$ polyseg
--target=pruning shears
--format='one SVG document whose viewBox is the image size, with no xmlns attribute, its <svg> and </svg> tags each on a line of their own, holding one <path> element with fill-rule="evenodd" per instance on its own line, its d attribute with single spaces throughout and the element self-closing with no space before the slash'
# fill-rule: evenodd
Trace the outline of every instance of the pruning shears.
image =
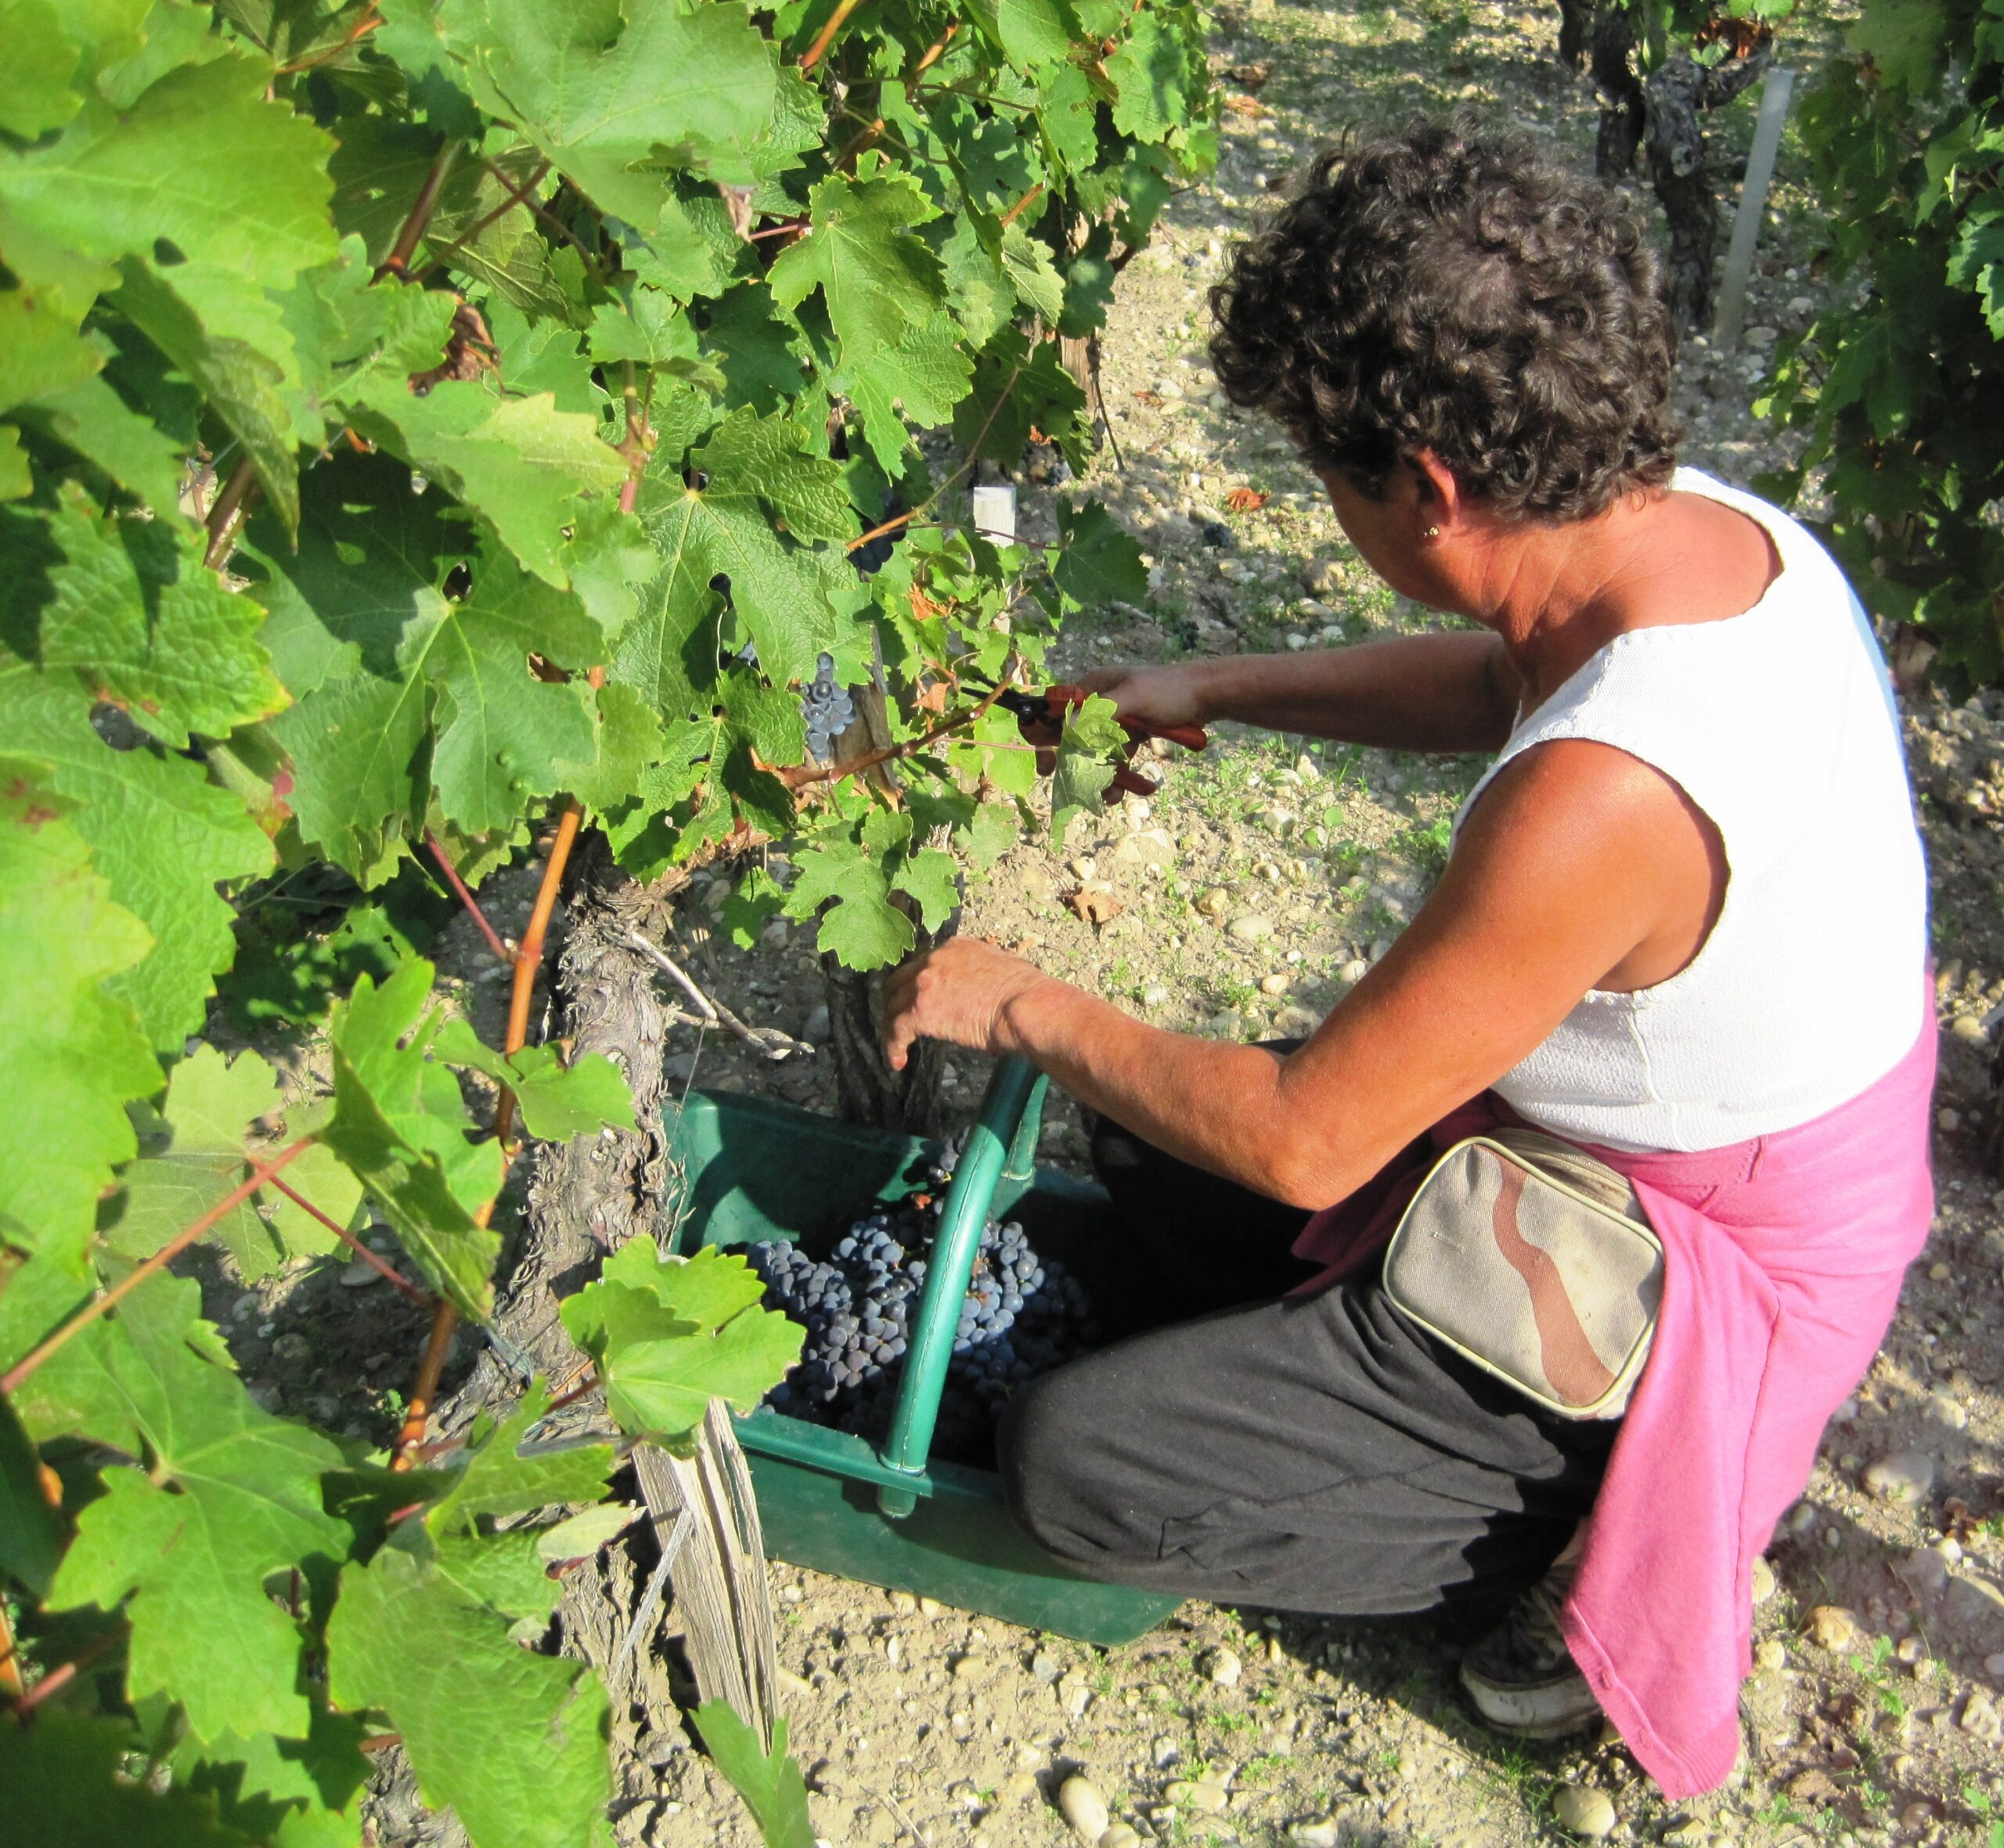
<svg viewBox="0 0 2004 1848">
<path fill-rule="evenodd" d="M 1061 740 L 1066 712 L 1094 696 L 1089 690 L 1075 684 L 1058 684 L 1040 691 L 1004 685 L 996 693 L 994 702 L 1014 715 L 1026 740 L 1040 748 L 1039 770 L 1047 773 L 1051 767 L 1044 755 Z M 1192 750 L 1203 750 L 1209 743 L 1207 731 L 1197 726 L 1157 726 L 1123 715 L 1119 721 L 1127 737 L 1123 756 L 1129 760 L 1143 739 L 1159 737 Z M 1160 785 L 1133 770 L 1124 761 L 1116 769 L 1104 798 L 1110 805 L 1126 793 L 1145 797 L 1155 794 Z M 961 677 L 977 685 L 993 687 L 996 684 L 978 673 L 966 672 Z"/>
</svg>

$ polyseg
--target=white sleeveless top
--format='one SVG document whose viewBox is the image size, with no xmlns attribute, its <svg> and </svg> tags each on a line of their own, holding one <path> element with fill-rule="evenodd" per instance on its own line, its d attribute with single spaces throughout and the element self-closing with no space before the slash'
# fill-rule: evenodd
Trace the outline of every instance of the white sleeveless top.
<svg viewBox="0 0 2004 1848">
<path fill-rule="evenodd" d="M 1591 990 L 1548 1037 L 1493 1088 L 1526 1119 L 1560 1135 L 1626 1151 L 1696 1151 L 1729 1145 L 1807 1122 L 1868 1089 L 1911 1050 L 1925 1019 L 1927 888 L 1892 691 L 1864 611 L 1833 561 L 1805 528 L 1763 501 L 1688 469 L 1672 485 L 1745 512 L 1771 535 L 1782 569 L 1755 607 L 1725 621 L 1647 628 L 1617 636 L 1519 726 L 1457 815 L 1456 830 L 1493 776 L 1519 753 L 1553 738 L 1590 738 L 1617 747 L 1673 779 L 1718 828 L 1730 871 L 1723 910 L 1697 956 L 1671 979 L 1632 995 Z"/>
</svg>

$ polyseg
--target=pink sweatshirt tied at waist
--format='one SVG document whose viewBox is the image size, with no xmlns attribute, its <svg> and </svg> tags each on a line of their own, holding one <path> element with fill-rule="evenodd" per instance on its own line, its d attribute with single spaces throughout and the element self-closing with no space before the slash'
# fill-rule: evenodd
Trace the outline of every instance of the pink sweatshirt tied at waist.
<svg viewBox="0 0 2004 1848">
<path fill-rule="evenodd" d="M 1609 1457 L 1562 1625 L 1573 1658 L 1637 1760 L 1674 1801 L 1719 1787 L 1739 1754 L 1738 1688 L 1750 1669 L 1751 1569 L 1782 1515 L 1806 1486 L 1827 1420 L 1869 1370 L 1892 1318 L 1905 1267 L 1923 1248 L 1934 1209 L 1929 1144 L 1937 1043 L 1930 985 L 1920 1035 L 1898 1066 L 1857 1097 L 1807 1124 L 1727 1147 L 1696 1152 L 1588 1151 L 1629 1176 L 1666 1252 L 1665 1286 L 1657 1337 Z M 1434 1155 L 1464 1137 L 1521 1119 L 1487 1093 L 1444 1119 L 1352 1198 L 1311 1219 L 1294 1250 L 1329 1267 L 1309 1291 L 1338 1281 L 1381 1249 Z"/>
</svg>

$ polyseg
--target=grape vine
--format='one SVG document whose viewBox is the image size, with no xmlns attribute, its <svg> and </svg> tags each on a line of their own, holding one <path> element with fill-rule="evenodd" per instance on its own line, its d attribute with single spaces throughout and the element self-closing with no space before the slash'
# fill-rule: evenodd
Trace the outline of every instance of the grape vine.
<svg viewBox="0 0 2004 1848">
<path fill-rule="evenodd" d="M 1868 11 L 1846 30 L 1847 55 L 1833 61 L 1802 102 L 1797 118 L 1814 189 L 1832 204 L 1825 263 L 1840 288 L 1836 303 L 1781 348 L 1767 411 L 1808 438 L 1797 465 L 1763 484 L 1764 491 L 1791 498 L 1813 487 L 1809 510 L 1872 611 L 1890 630 L 1908 624 L 1937 655 L 1934 669 L 1958 697 L 2004 675 L 2004 536 L 1995 515 L 2004 492 L 2004 448 L 1993 410 L 2004 390 L 2004 16 L 1992 0 L 1915 0 L 1913 4 Z"/>
<path fill-rule="evenodd" d="M 12 0 L 0 13 L 0 1785 L 23 1839 L 356 1848 L 371 1763 L 392 1744 L 481 1848 L 594 1848 L 612 1839 L 606 1692 L 590 1669 L 542 1648 L 566 1569 L 608 1540 L 607 1486 L 635 1440 L 686 1446 L 713 1397 L 749 1412 L 798 1359 L 802 1338 L 741 1257 L 622 1248 L 563 1309 L 581 1370 L 446 1442 L 427 1422 L 455 1324 L 491 1316 L 510 1173 L 526 1148 L 632 1123 L 629 1088 L 610 1061 L 529 1043 L 545 933 L 574 843 L 593 829 L 636 879 L 781 842 L 792 875 L 747 874 L 730 928 L 784 909 L 852 967 L 895 961 L 1025 822 L 1035 763 L 993 690 L 1028 679 L 1068 611 L 1145 591 L 1137 549 L 1099 506 L 1068 504 L 1056 547 L 989 544 L 960 507 L 971 472 L 1041 438 L 1083 468 L 1092 430 L 1059 344 L 1089 339 L 1166 199 L 1216 156 L 1199 10 L 1177 0 Z M 300 1260 L 368 1261 L 433 1313 L 401 1436 L 384 1449 L 262 1407 L 175 1257 L 206 1241 L 247 1281 Z M 467 908 L 512 974 L 503 1043 L 479 1039 L 378 899 L 427 881 Z M 806 1794 L 786 1753 L 712 1704 L 695 1724 L 773 1842 L 806 1839 Z M 267 1018 L 320 1017 L 321 1093 L 210 1038 L 255 963 Z M 1116 732 L 1097 702 L 1061 753 L 1058 821 L 1104 787 Z M 312 951 L 269 928 L 270 902 L 292 887 L 334 894 L 351 920 Z M 525 859 L 542 866 L 535 909 L 514 942 L 481 911 L 488 879 Z M 598 1392 L 614 1436 L 559 1443 L 552 1409 Z"/>
</svg>

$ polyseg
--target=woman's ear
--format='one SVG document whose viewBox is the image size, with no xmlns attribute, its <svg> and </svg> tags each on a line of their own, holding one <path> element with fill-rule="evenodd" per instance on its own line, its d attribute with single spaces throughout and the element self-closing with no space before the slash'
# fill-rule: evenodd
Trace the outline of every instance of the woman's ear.
<svg viewBox="0 0 2004 1848">
<path fill-rule="evenodd" d="M 1413 477 L 1418 509 L 1425 524 L 1445 531 L 1451 529 L 1465 510 L 1466 498 L 1451 470 L 1429 448 L 1422 448 L 1407 459 Z"/>
</svg>

